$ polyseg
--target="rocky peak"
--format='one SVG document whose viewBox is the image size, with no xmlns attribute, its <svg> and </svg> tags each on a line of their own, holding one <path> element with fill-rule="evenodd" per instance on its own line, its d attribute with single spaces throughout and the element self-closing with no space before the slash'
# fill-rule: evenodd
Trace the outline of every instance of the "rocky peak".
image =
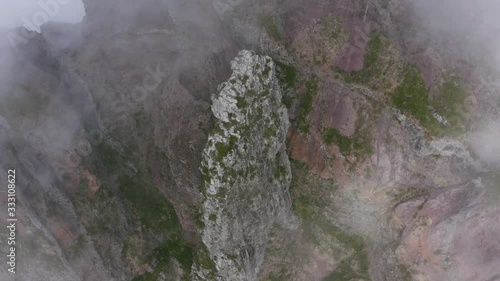
<svg viewBox="0 0 500 281">
<path fill-rule="evenodd" d="M 296 222 L 290 210 L 291 201 L 288 189 L 291 179 L 290 164 L 286 154 L 285 139 L 289 125 L 287 112 L 281 100 L 281 93 L 275 74 L 275 67 L 271 57 L 259 56 L 249 51 L 242 51 L 231 63 L 233 73 L 228 82 L 223 83 L 213 98 L 212 110 L 217 120 L 214 131 L 210 135 L 203 154 L 202 167 L 204 182 L 203 222 L 205 226 L 203 233 L 203 241 L 215 263 L 221 280 L 257 280 L 257 274 L 263 262 L 270 227 L 276 222 L 292 228 Z M 205 280 L 207 272 L 196 271 L 196 280 Z"/>
</svg>

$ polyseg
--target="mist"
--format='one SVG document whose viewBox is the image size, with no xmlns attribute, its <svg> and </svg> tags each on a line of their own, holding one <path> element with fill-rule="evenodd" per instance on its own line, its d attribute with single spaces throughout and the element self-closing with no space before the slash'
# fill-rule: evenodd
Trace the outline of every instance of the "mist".
<svg viewBox="0 0 500 281">
<path fill-rule="evenodd" d="M 85 10 L 81 0 L 33 0 L 11 1 L 3 0 L 0 4 L 0 28 L 11 28 L 19 26 L 23 26 L 31 30 L 39 31 L 40 26 L 49 21 L 73 23 L 81 22 L 85 14 Z"/>
<path fill-rule="evenodd" d="M 488 85 L 481 85 L 488 90 L 495 100 L 500 96 L 499 87 L 494 87 L 500 80 L 500 19 L 497 14 L 500 9 L 500 1 L 490 0 L 417 0 L 411 4 L 419 18 L 420 23 L 430 31 L 434 37 L 449 39 L 466 51 L 467 55 L 480 59 L 484 65 L 478 65 L 479 68 L 489 69 L 488 73 L 494 75 L 490 78 L 481 77 L 483 81 L 494 80 Z M 471 138 L 471 146 L 480 159 L 489 166 L 500 167 L 500 118 L 494 112 L 498 112 L 500 104 L 494 106 L 493 112 L 484 112 L 487 120 L 479 120 L 481 125 L 475 128 Z"/>
<path fill-rule="evenodd" d="M 497 14 L 500 9 L 500 2 L 492 0 L 417 0 L 412 2 L 412 5 L 420 19 L 421 24 L 429 30 L 434 36 L 439 38 L 444 37 L 449 38 L 459 44 L 464 44 L 468 52 L 477 56 L 487 53 L 488 58 L 491 62 L 491 56 L 495 57 L 495 63 L 500 66 L 500 20 Z"/>
</svg>

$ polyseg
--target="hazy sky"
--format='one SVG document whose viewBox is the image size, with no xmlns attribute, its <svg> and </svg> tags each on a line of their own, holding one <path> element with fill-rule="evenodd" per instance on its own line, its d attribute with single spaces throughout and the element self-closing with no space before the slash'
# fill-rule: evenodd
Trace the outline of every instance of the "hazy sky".
<svg viewBox="0 0 500 281">
<path fill-rule="evenodd" d="M 82 0 L 0 0 L 0 28 L 7 27 L 12 27 L 26 25 L 23 18 L 33 23 L 34 26 L 38 27 L 40 22 L 44 23 L 47 17 L 49 21 L 58 21 L 75 23 L 81 21 L 84 15 L 84 8 Z M 29 28 L 29 23 L 27 27 Z"/>
</svg>

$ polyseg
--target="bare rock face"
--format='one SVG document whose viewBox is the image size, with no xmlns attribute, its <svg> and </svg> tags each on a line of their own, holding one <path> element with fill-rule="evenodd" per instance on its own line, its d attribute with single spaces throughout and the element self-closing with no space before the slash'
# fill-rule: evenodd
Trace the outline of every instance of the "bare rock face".
<svg viewBox="0 0 500 281">
<path fill-rule="evenodd" d="M 249 51 L 242 51 L 231 64 L 233 73 L 229 80 L 221 85 L 218 93 L 213 96 L 212 110 L 216 119 L 215 130 L 210 135 L 203 154 L 202 171 L 204 178 L 203 221 L 205 227 L 203 231 L 203 241 L 215 263 L 218 273 L 218 280 L 257 280 L 257 274 L 263 262 L 270 228 L 275 223 L 279 223 L 286 227 L 295 227 L 295 220 L 290 210 L 291 201 L 288 189 L 291 179 L 290 163 L 286 154 L 285 139 L 289 125 L 286 109 L 281 101 L 281 93 L 275 74 L 275 67 L 271 58 L 257 55 Z M 210 280 L 202 270 L 195 274 L 195 280 Z"/>
<path fill-rule="evenodd" d="M 422 202 L 409 202 L 398 206 L 395 212 L 406 223 L 402 235 L 402 242 L 396 251 L 396 255 L 401 262 L 414 270 L 414 280 L 495 280 L 498 276 L 498 269 L 500 250 L 498 246 L 498 238 L 500 231 L 498 221 L 499 209 L 485 207 L 484 205 L 481 182 L 476 182 L 453 188 Z"/>
</svg>

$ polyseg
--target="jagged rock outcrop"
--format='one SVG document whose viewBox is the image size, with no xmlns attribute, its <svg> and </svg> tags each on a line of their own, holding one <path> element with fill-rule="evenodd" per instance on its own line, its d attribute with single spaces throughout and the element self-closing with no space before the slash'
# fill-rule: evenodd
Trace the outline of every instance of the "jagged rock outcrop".
<svg viewBox="0 0 500 281">
<path fill-rule="evenodd" d="M 203 233 L 203 241 L 215 263 L 219 276 L 216 280 L 256 280 L 259 268 L 263 262 L 270 228 L 275 223 L 280 223 L 286 227 L 294 227 L 296 223 L 290 210 L 291 201 L 288 189 L 291 179 L 290 165 L 285 148 L 285 139 L 289 125 L 287 111 L 282 102 L 274 64 L 271 58 L 257 55 L 249 51 L 242 51 L 232 63 L 233 74 L 229 80 L 221 85 L 217 94 L 213 96 L 212 110 L 216 120 L 215 129 L 210 135 L 203 154 L 202 169 L 204 180 L 203 222 L 205 226 Z M 198 271 L 195 275 L 195 280 L 204 280 L 206 272 Z"/>
</svg>

